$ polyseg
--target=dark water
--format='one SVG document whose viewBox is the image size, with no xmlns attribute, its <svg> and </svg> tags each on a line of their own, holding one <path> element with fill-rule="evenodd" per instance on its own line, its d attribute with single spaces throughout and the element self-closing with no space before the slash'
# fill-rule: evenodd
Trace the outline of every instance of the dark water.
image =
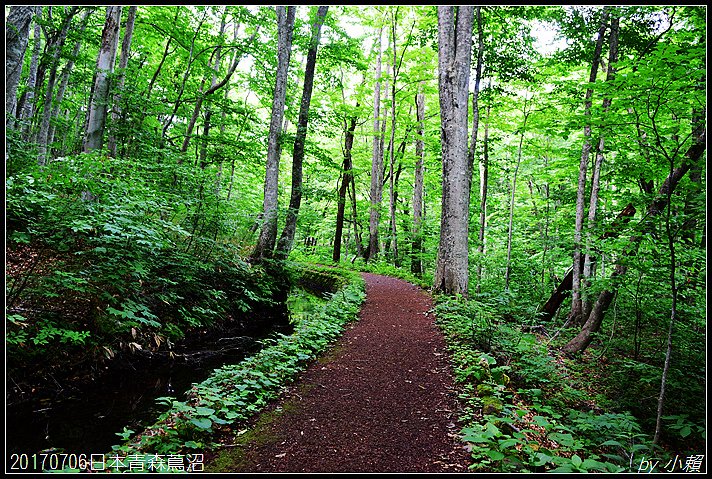
<svg viewBox="0 0 712 479">
<path fill-rule="evenodd" d="M 167 406 L 156 404 L 156 398 L 170 396 L 183 400 L 191 386 L 204 380 L 216 369 L 229 364 L 235 364 L 260 350 L 262 346 L 260 340 L 276 332 L 291 334 L 293 321 L 286 325 L 270 320 L 264 323 L 268 327 L 258 327 L 249 331 L 242 329 L 216 331 L 196 339 L 176 350 L 173 357 L 166 356 L 134 359 L 131 363 L 123 362 L 122 366 L 113 369 L 88 387 L 69 391 L 65 389 L 53 396 L 13 405 L 6 406 L 6 472 L 32 471 L 32 457 L 47 453 L 56 453 L 82 455 L 110 453 L 112 446 L 123 442 L 117 434 L 126 428 L 138 432 L 155 421 L 158 415 L 166 410 Z M 288 314 L 292 320 L 298 316 L 308 315 L 325 300 L 299 288 L 288 300 Z M 30 468 L 17 470 L 19 455 L 29 457 Z"/>
<path fill-rule="evenodd" d="M 234 364 L 260 349 L 260 343 L 251 337 L 236 338 L 228 348 L 219 342 L 211 344 L 213 351 L 187 352 L 171 360 L 163 359 L 142 362 L 141 367 L 125 367 L 111 371 L 105 377 L 80 391 L 64 392 L 58 396 L 7 407 L 6 412 L 6 470 L 12 466 L 13 454 L 26 454 L 30 456 L 48 451 L 72 454 L 99 454 L 109 452 L 112 445 L 122 442 L 118 435 L 125 427 L 137 431 L 153 422 L 167 407 L 157 405 L 155 399 L 164 396 L 172 396 L 182 400 L 193 383 L 200 382 L 208 377 L 215 369 L 227 364 Z"/>
</svg>

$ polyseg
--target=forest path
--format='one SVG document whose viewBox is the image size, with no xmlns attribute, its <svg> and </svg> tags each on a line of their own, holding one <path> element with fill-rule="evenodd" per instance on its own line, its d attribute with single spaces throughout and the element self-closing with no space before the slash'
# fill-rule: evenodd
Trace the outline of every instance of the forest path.
<svg viewBox="0 0 712 479">
<path fill-rule="evenodd" d="M 311 365 L 278 403 L 267 410 L 249 433 L 244 435 L 250 439 L 236 448 L 235 457 L 212 465 L 223 472 L 465 472 L 469 457 L 458 437 L 456 394 L 444 340 L 429 312 L 433 306 L 431 297 L 418 287 L 399 279 L 364 273 L 367 295 L 358 320 L 351 325 L 337 344 L 325 358 Z"/>
</svg>

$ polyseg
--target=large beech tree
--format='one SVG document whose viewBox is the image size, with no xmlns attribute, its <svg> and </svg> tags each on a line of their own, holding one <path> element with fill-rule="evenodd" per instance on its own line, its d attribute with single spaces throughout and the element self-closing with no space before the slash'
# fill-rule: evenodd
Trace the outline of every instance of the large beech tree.
<svg viewBox="0 0 712 479">
<path fill-rule="evenodd" d="M 441 227 L 437 265 L 434 280 L 434 289 L 448 294 L 461 294 L 467 297 L 469 273 L 468 268 L 469 172 L 467 151 L 468 95 L 474 6 L 438 6 L 438 43 L 442 163 L 442 196 Z"/>
</svg>

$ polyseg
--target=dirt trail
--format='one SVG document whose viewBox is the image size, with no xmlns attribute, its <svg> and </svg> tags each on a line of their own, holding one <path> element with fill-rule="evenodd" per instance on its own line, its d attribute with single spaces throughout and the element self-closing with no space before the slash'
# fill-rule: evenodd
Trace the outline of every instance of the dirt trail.
<svg viewBox="0 0 712 479">
<path fill-rule="evenodd" d="M 312 365 L 286 394 L 270 420 L 257 426 L 261 429 L 249 443 L 240 448 L 240 461 L 235 472 L 462 472 L 467 471 L 468 455 L 456 435 L 460 428 L 456 421 L 455 393 L 443 338 L 434 324 L 431 298 L 419 288 L 402 280 L 371 274 L 362 274 L 367 283 L 367 296 L 358 321 L 349 328 L 327 359 Z"/>
</svg>

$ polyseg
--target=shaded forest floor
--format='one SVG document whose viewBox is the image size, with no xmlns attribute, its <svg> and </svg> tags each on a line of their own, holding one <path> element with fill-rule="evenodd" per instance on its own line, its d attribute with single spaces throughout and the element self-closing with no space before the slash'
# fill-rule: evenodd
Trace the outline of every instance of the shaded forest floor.
<svg viewBox="0 0 712 479">
<path fill-rule="evenodd" d="M 313 364 L 279 401 L 259 417 L 249 430 L 235 431 L 209 459 L 206 470 L 225 472 L 458 472 L 467 470 L 469 456 L 458 436 L 456 392 L 443 337 L 434 323 L 432 299 L 418 287 L 399 279 L 364 273 L 367 297 L 358 321 L 349 328 L 339 342 L 325 358 Z"/>
</svg>

